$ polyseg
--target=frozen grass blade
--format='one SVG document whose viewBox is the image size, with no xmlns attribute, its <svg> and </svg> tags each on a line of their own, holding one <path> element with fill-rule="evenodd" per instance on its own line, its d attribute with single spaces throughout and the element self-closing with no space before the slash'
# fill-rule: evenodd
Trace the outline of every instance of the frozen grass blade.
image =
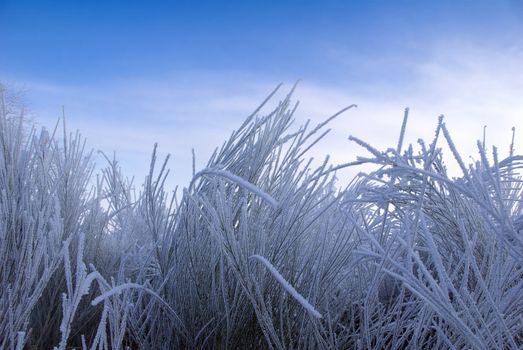
<svg viewBox="0 0 523 350">
<path fill-rule="evenodd" d="M 259 255 L 254 255 L 249 258 L 255 259 L 261 262 L 269 271 L 285 290 L 313 316 L 317 318 L 322 318 L 322 316 L 303 296 L 296 291 L 294 287 L 287 282 L 284 278 L 269 261 L 265 258 Z"/>
<path fill-rule="evenodd" d="M 196 174 L 193 179 L 189 188 L 192 188 L 194 183 L 199 177 L 207 175 L 214 175 L 222 177 L 227 179 L 252 192 L 256 194 L 263 199 L 275 209 L 279 208 L 279 203 L 273 198 L 268 194 L 263 191 L 254 185 L 245 180 L 240 177 L 233 174 L 225 170 L 215 169 L 204 169 Z"/>
</svg>

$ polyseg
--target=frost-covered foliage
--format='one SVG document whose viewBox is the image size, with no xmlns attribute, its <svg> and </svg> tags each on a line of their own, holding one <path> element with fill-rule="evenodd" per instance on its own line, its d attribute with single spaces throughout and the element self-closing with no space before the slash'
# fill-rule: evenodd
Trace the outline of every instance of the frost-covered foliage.
<svg viewBox="0 0 523 350">
<path fill-rule="evenodd" d="M 138 193 L 131 182 L 121 174 L 117 161 L 106 157 L 107 167 L 93 178 L 91 158 L 79 133 L 36 131 L 24 121 L 22 108 L 2 89 L 0 111 L 0 349 L 72 348 L 93 349 L 135 348 L 140 349 L 230 348 L 235 349 L 423 349 L 515 349 L 523 347 L 523 219 L 521 171 L 523 160 L 511 147 L 509 156 L 501 161 L 495 148 L 490 159 L 483 143 L 478 144 L 479 161 L 466 168 L 452 141 L 443 120 L 439 120 L 433 141 L 403 148 L 408 111 L 401 126 L 398 144 L 383 152 L 354 137 L 350 138 L 371 155 L 337 167 L 326 160 L 315 169 L 306 152 L 328 133 L 327 123 L 346 109 L 311 129 L 308 124 L 292 129 L 295 105 L 291 105 L 291 92 L 269 115 L 260 115 L 260 107 L 217 149 L 203 170 L 193 169 L 193 179 L 179 196 L 166 190 L 167 158 L 159 167 L 154 149 L 149 173 Z M 358 176 L 344 190 L 336 184 L 336 169 L 365 163 L 376 164 L 376 171 Z M 458 179 L 447 176 L 441 148 L 445 144 L 449 149 L 450 161 L 456 161 L 464 173 Z"/>
</svg>

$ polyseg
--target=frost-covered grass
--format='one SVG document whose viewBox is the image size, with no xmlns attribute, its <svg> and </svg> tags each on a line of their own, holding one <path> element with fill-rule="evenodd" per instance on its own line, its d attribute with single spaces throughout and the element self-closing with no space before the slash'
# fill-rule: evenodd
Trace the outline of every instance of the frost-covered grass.
<svg viewBox="0 0 523 350">
<path fill-rule="evenodd" d="M 495 148 L 490 153 L 478 142 L 478 162 L 466 168 L 442 119 L 436 125 L 434 139 L 405 147 L 403 137 L 407 123 L 408 110 L 400 127 L 398 144 L 383 152 L 352 136 L 368 155 L 339 166 L 326 161 L 315 169 L 306 153 L 328 132 L 325 128 L 332 117 L 312 129 L 308 124 L 294 129 L 291 93 L 268 115 L 260 115 L 258 108 L 213 155 L 202 171 L 193 170 L 193 181 L 177 195 L 168 192 L 164 184 L 169 172 L 167 161 L 157 162 L 155 146 L 148 175 L 139 191 L 120 171 L 117 160 L 107 158 L 107 166 L 99 175 L 93 175 L 92 161 L 81 136 L 64 131 L 37 131 L 23 119 L 23 111 L 2 89 L 0 111 L 0 349 L 80 348 L 89 349 L 137 348 L 142 349 L 202 348 L 337 349 L 515 349 L 523 347 L 523 219 L 521 171 L 523 159 L 512 151 L 503 160 Z M 376 164 L 376 171 L 358 176 L 343 190 L 336 184 L 336 169 L 366 163 Z M 457 179 L 448 176 L 440 146 L 451 149 L 445 160 L 459 163 L 463 174 Z"/>
</svg>

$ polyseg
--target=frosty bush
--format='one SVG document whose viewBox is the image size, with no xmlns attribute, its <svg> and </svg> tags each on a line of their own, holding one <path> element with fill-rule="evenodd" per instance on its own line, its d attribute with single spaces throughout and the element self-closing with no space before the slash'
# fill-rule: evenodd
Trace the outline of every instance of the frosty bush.
<svg viewBox="0 0 523 350">
<path fill-rule="evenodd" d="M 154 147 L 149 174 L 137 194 L 131 181 L 122 175 L 117 161 L 106 157 L 107 167 L 93 178 L 91 155 L 80 135 L 57 130 L 38 132 L 24 122 L 22 107 L 13 102 L 2 88 L 0 110 L 0 349 L 72 348 L 93 349 L 139 348 L 144 349 L 218 348 L 373 349 L 433 348 L 514 349 L 523 347 L 523 228 L 521 171 L 523 159 L 513 151 L 503 160 L 494 147 L 490 159 L 483 143 L 478 144 L 479 161 L 466 168 L 441 117 L 433 140 L 403 147 L 408 114 L 406 110 L 397 145 L 381 152 L 358 138 L 350 137 L 371 155 L 342 165 L 332 165 L 327 159 L 315 169 L 306 153 L 328 133 L 327 122 L 355 106 L 350 106 L 311 129 L 309 123 L 293 129 L 292 91 L 267 116 L 260 115 L 261 107 L 269 102 L 273 94 L 215 151 L 205 168 L 197 172 L 180 196 L 167 192 L 168 160 L 158 163 Z M 346 189 L 338 188 L 335 170 L 365 163 L 375 164 L 378 170 L 357 176 Z M 448 177 L 440 146 L 445 142 L 463 172 L 458 180 Z"/>
</svg>

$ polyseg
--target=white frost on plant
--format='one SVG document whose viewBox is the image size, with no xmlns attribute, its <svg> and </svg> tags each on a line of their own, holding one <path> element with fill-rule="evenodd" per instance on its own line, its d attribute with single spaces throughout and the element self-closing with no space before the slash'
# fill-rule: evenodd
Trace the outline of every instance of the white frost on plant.
<svg viewBox="0 0 523 350">
<path fill-rule="evenodd" d="M 262 263 L 269 271 L 273 276 L 283 287 L 291 296 L 295 299 L 313 316 L 317 318 L 322 318 L 322 315 L 289 283 L 285 279 L 277 270 L 267 259 L 262 256 L 258 255 L 253 255 L 249 257 L 256 259 Z"/>
<path fill-rule="evenodd" d="M 108 291 L 105 292 L 94 299 L 92 300 L 91 305 L 95 306 L 106 299 L 114 295 L 122 293 L 124 290 L 132 288 L 139 289 L 146 289 L 145 287 L 139 284 L 135 283 L 127 283 L 114 287 Z"/>
<path fill-rule="evenodd" d="M 215 175 L 223 177 L 228 179 L 234 182 L 240 186 L 256 194 L 270 204 L 273 208 L 277 209 L 279 207 L 279 203 L 275 199 L 265 192 L 246 180 L 225 170 L 215 169 L 204 169 L 196 174 L 193 179 L 190 188 L 193 185 L 195 180 L 199 177 L 206 175 Z"/>
</svg>

